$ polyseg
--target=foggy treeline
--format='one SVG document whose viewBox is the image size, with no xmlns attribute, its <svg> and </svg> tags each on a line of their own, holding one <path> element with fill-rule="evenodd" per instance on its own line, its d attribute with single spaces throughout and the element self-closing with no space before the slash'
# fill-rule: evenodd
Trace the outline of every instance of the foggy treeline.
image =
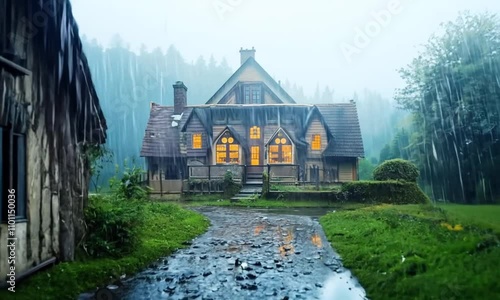
<svg viewBox="0 0 500 300">
<path fill-rule="evenodd" d="M 126 159 L 130 162 L 134 160 L 135 164 L 145 167 L 144 160 L 139 157 L 140 149 L 150 110 L 150 101 L 164 105 L 173 105 L 173 89 L 172 84 L 179 80 L 183 80 L 188 88 L 188 105 L 205 103 L 233 72 L 225 60 L 219 63 L 212 56 L 208 61 L 201 57 L 194 63 L 186 62 L 176 48 L 172 45 L 166 52 L 160 49 L 148 50 L 143 47 L 138 54 L 128 48 L 120 37 L 115 36 L 107 49 L 95 41 L 89 41 L 84 38 L 83 43 L 97 91 L 100 98 L 100 102 L 108 123 L 108 136 L 106 147 L 112 154 L 110 163 L 104 163 L 99 182 L 102 185 L 106 185 L 107 180 L 115 174 L 115 165 L 122 167 Z"/>
</svg>

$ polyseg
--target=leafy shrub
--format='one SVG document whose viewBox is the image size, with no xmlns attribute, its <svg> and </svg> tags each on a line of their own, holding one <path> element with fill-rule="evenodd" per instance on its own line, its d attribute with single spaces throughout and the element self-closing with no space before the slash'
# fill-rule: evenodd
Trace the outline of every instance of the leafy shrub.
<svg viewBox="0 0 500 300">
<path fill-rule="evenodd" d="M 224 194 L 225 198 L 230 198 L 237 194 L 241 188 L 241 185 L 235 182 L 233 175 L 231 171 L 226 171 L 224 178 L 223 184 Z"/>
<path fill-rule="evenodd" d="M 90 196 L 89 206 L 85 209 L 85 218 L 87 229 L 87 234 L 82 246 L 88 255 L 95 257 L 107 257 L 105 256 L 119 257 L 132 251 L 139 241 L 138 229 L 142 225 L 143 215 L 143 208 L 144 202 L 135 200 L 131 201 L 118 197 L 97 195 L 99 196 Z"/>
<path fill-rule="evenodd" d="M 419 187 L 416 183 L 400 181 L 359 181 L 355 182 L 344 183 L 341 188 L 342 197 L 344 202 L 361 203 L 378 203 L 401 204 L 421 204 L 430 203 L 430 200 Z"/>
<path fill-rule="evenodd" d="M 134 165 L 131 167 L 126 166 L 121 179 L 118 179 L 115 177 L 110 180 L 110 185 L 111 189 L 117 197 L 124 198 L 129 200 L 134 199 L 146 199 L 148 196 L 150 191 L 149 187 L 142 185 L 142 179 L 143 181 L 142 175 L 146 172 Z"/>
<path fill-rule="evenodd" d="M 378 181 L 393 180 L 401 180 L 411 182 L 417 182 L 419 174 L 418 168 L 412 163 L 408 161 L 401 159 L 394 159 L 386 161 L 377 167 L 373 172 L 373 176 L 374 180 Z"/>
</svg>

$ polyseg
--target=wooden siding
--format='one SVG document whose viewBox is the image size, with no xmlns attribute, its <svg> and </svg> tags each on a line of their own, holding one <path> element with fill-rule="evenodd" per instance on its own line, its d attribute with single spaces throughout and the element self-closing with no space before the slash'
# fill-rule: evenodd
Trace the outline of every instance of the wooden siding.
<svg viewBox="0 0 500 300">
<path fill-rule="evenodd" d="M 273 135 L 278 129 L 279 127 L 276 125 L 268 125 L 263 128 L 264 140 L 264 144 L 268 143 L 270 139 Z"/>
<path fill-rule="evenodd" d="M 264 78 L 261 77 L 257 69 L 252 65 L 251 65 L 242 72 L 238 77 L 238 81 L 247 81 L 251 82 L 264 81 Z"/>
<path fill-rule="evenodd" d="M 191 137 L 190 134 L 189 134 L 185 132 L 181 132 L 183 133 L 180 133 L 179 142 L 179 148 L 181 155 L 187 155 L 187 151 L 188 147 L 187 146 L 188 138 Z"/>
<path fill-rule="evenodd" d="M 227 104 L 236 104 L 236 92 L 233 90 L 232 92 L 228 93 L 229 94 L 224 97 L 227 97 Z"/>
<path fill-rule="evenodd" d="M 18 281 L 22 275 L 43 263 L 56 257 L 58 261 L 70 261 L 74 259 L 75 250 L 85 234 L 84 209 L 87 205 L 90 176 L 90 162 L 85 150 L 87 146 L 104 143 L 106 125 L 92 81 L 86 58 L 82 51 L 78 30 L 68 1 L 37 1 L 17 0 L 0 3 L 0 37 L 4 52 L 23 65 L 18 66 L 4 59 L 0 63 L 0 126 L 13 126 L 14 132 L 24 134 L 26 155 L 24 165 L 12 160 L 12 166 L 24 176 L 24 182 L 17 182 L 16 191 L 17 209 L 25 204 L 26 214 L 16 211 L 23 220 L 17 220 L 15 227 L 15 271 Z M 2 222 L 0 226 L 0 275 L 0 285 L 5 285 L 7 276 L 13 265 L 9 264 L 9 254 L 7 244 L 10 226 Z M 33 15 L 39 14 L 44 19 L 43 24 L 34 21 Z M 32 30 L 28 39 L 26 25 Z M 17 298 L 4 293 L 4 298 Z M 1 192 L 6 193 L 6 186 Z M 22 197 L 19 192 L 25 192 Z"/>
<path fill-rule="evenodd" d="M 352 162 L 340 162 L 339 165 L 339 181 L 342 182 L 349 182 L 354 180 L 354 176 L 355 170 L 356 165 L 354 161 L 350 161 Z"/>
<path fill-rule="evenodd" d="M 321 154 L 326 148 L 328 143 L 327 132 L 324 126 L 321 122 L 318 117 L 315 117 L 311 122 L 305 136 L 305 138 L 308 144 L 307 156 L 310 157 L 316 157 L 321 156 Z M 321 146 L 320 150 L 312 150 L 312 143 L 313 135 L 317 135 L 315 134 L 319 134 L 321 138 Z"/>
<path fill-rule="evenodd" d="M 149 186 L 152 188 L 152 193 L 155 194 L 159 193 L 166 194 L 180 194 L 182 191 L 182 180 L 163 180 L 161 181 L 157 180 L 150 180 Z"/>
<path fill-rule="evenodd" d="M 264 98 L 264 103 L 266 104 L 270 104 L 275 103 L 274 99 L 273 98 L 269 92 L 265 91 L 264 90 L 263 100 Z"/>
<path fill-rule="evenodd" d="M 206 131 L 198 117 L 194 115 L 188 124 L 186 128 L 186 132 L 185 136 L 184 136 L 186 140 L 187 154 L 188 157 L 206 157 L 208 147 L 210 147 L 208 144 L 208 140 Z M 192 140 L 192 136 L 197 133 L 202 133 L 202 149 L 193 149 Z"/>
</svg>

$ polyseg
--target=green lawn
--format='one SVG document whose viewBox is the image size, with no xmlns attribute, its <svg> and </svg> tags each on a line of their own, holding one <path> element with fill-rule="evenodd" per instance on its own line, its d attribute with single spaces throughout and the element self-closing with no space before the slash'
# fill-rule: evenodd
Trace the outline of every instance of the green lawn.
<svg viewBox="0 0 500 300">
<path fill-rule="evenodd" d="M 500 286 L 498 282 L 500 271 L 500 236 L 498 230 L 500 222 L 500 206 L 468 206 L 448 205 L 439 207 L 412 205 L 393 206 L 389 205 L 382 205 L 350 211 L 340 211 L 326 215 L 320 219 L 326 234 L 332 245 L 340 254 L 346 267 L 352 270 L 366 290 L 370 299 L 500 299 Z"/>
<path fill-rule="evenodd" d="M 494 229 L 496 232 L 500 233 L 500 205 L 466 205 L 448 204 L 438 205 L 447 211 L 449 216 L 460 220 L 464 223 L 469 224 L 475 224 Z"/>
<path fill-rule="evenodd" d="M 183 242 L 190 240 L 202 233 L 208 228 L 209 222 L 205 217 L 192 211 L 186 210 L 175 204 L 159 203 L 148 203 L 145 208 L 146 212 L 144 225 L 140 229 L 141 243 L 135 251 L 121 259 L 96 259 L 59 264 L 46 271 L 38 273 L 16 287 L 15 299 L 74 299 L 81 292 L 95 289 L 100 286 L 110 283 L 110 278 L 116 278 L 124 274 L 130 275 L 135 273 L 159 258 L 170 254 L 177 249 L 183 247 Z M 12 293 L 2 290 L 0 294 L 0 299 L 12 299 Z"/>
</svg>

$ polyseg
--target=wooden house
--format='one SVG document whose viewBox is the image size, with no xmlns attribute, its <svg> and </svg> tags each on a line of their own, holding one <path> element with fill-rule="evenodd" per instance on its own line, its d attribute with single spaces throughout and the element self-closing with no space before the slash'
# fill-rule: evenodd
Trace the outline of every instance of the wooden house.
<svg viewBox="0 0 500 300">
<path fill-rule="evenodd" d="M 358 159 L 364 155 L 363 146 L 355 102 L 311 105 L 299 104 L 255 61 L 255 49 L 241 50 L 241 66 L 204 105 L 188 105 L 186 85 L 179 81 L 174 84 L 174 106 L 162 106 L 152 103 L 150 115 L 140 155 L 147 160 L 150 186 L 156 191 L 167 192 L 181 192 L 182 180 L 220 180 L 229 169 L 235 178 L 244 182 L 261 180 L 263 171 L 268 173 L 272 181 L 285 183 L 320 182 L 336 183 L 357 180 Z"/>
<path fill-rule="evenodd" d="M 86 57 L 83 52 L 77 25 L 73 17 L 69 0 L 48 0 L 42 1 L 20 0 L 0 0 L 0 241 L 0 285 L 12 284 L 11 275 L 7 276 L 14 269 L 16 281 L 45 265 L 58 261 L 69 261 L 74 259 L 75 249 L 85 233 L 83 211 L 87 200 L 90 167 L 86 150 L 106 141 L 106 124 L 92 80 Z"/>
</svg>

